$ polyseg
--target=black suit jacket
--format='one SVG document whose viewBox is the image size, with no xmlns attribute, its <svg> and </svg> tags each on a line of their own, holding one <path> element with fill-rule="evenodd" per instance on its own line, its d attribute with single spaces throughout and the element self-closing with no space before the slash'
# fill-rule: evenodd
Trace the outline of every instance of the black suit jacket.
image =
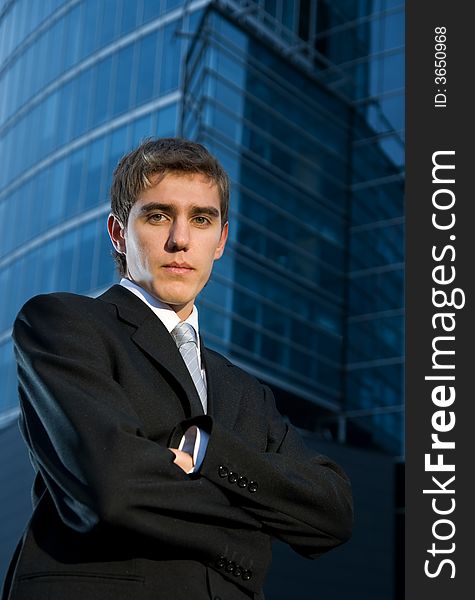
<svg viewBox="0 0 475 600">
<path fill-rule="evenodd" d="M 271 556 L 271 539 L 276 536 L 307 557 L 315 557 L 349 538 L 352 517 L 350 485 L 342 470 L 325 457 L 310 453 L 294 429 L 277 412 L 271 390 L 215 352 L 202 348 L 208 387 L 208 414 L 204 416 L 194 384 L 172 338 L 155 314 L 131 292 L 116 284 L 97 299 L 63 293 L 38 296 L 28 301 L 16 319 L 13 335 L 18 366 L 21 413 L 20 426 L 37 473 L 33 490 L 34 513 L 13 559 L 5 585 L 4 597 L 13 600 L 101 600 L 106 599 L 203 600 L 216 597 L 233 600 L 262 596 L 262 587 Z M 193 423 L 210 433 L 208 448 L 199 474 L 187 475 L 175 463 L 170 447 L 177 447 L 183 432 Z"/>
</svg>

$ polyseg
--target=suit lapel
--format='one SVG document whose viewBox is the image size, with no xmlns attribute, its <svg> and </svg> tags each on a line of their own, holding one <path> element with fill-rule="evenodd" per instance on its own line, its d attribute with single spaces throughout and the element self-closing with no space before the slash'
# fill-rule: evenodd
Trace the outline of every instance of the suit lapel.
<svg viewBox="0 0 475 600">
<path fill-rule="evenodd" d="M 203 415 L 202 405 L 193 381 L 174 341 L 161 321 L 146 304 L 131 292 L 120 285 L 114 285 L 98 298 L 115 305 L 120 319 L 134 326 L 131 338 L 139 348 L 162 366 L 173 378 L 176 384 L 184 393 L 184 397 L 189 406 L 188 413 L 192 416 Z"/>
<path fill-rule="evenodd" d="M 242 387 L 236 379 L 235 372 L 232 364 L 224 361 L 222 357 L 207 349 L 201 340 L 202 356 L 203 364 L 206 370 L 207 384 L 208 413 L 219 422 L 229 429 L 233 429 L 235 423 L 239 412 L 242 392 Z"/>
</svg>

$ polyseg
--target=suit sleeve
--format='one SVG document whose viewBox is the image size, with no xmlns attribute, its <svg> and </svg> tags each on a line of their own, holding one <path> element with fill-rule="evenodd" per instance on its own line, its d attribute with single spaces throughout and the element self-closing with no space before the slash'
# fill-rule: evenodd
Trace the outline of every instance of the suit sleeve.
<svg viewBox="0 0 475 600">
<path fill-rule="evenodd" d="M 200 470 L 201 476 L 212 482 L 217 486 L 232 491 L 236 503 L 261 522 L 265 530 L 275 537 L 289 544 L 297 552 L 309 558 L 313 558 L 350 539 L 353 517 L 352 494 L 349 480 L 341 468 L 325 456 L 311 452 L 293 427 L 284 420 L 277 410 L 271 389 L 262 385 L 260 390 L 267 415 L 268 427 L 266 452 L 258 452 L 232 431 L 225 429 L 208 415 L 190 420 L 209 430 L 210 436 L 206 454 Z"/>
<path fill-rule="evenodd" d="M 154 540 L 180 552 L 191 553 L 206 563 L 230 548 L 248 557 L 251 546 L 261 547 L 266 544 L 258 519 L 234 504 L 224 489 L 220 490 L 208 481 L 192 479 L 173 463 L 174 453 L 145 436 L 142 425 L 123 389 L 114 379 L 110 353 L 107 343 L 88 319 L 57 295 L 35 297 L 25 305 L 15 322 L 13 336 L 18 368 L 22 429 L 35 464 L 42 476 L 62 520 L 71 528 L 80 532 L 91 531 L 98 523 L 105 523 Z"/>
</svg>

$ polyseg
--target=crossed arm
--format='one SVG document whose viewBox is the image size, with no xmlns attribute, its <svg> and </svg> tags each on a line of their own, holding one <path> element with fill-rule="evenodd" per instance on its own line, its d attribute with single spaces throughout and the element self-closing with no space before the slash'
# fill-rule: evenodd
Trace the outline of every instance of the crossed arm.
<svg viewBox="0 0 475 600">
<path fill-rule="evenodd" d="M 190 553 L 207 564 L 226 548 L 257 559 L 272 535 L 282 539 L 307 556 L 315 556 L 348 539 L 351 523 L 351 497 L 348 480 L 338 467 L 323 457 L 310 455 L 294 430 L 287 425 L 277 412 L 270 391 L 262 387 L 263 401 L 268 413 L 268 448 L 262 454 L 248 447 L 236 436 L 208 417 L 200 417 L 185 425 L 196 424 L 210 433 L 207 453 L 198 476 L 188 477 L 191 456 L 177 449 L 179 437 L 175 436 L 167 449 L 146 437 L 143 427 L 123 389 L 114 379 L 110 365 L 109 349 L 95 329 L 57 297 L 38 297 L 26 305 L 15 323 L 14 336 L 20 385 L 23 431 L 26 442 L 63 521 L 77 531 L 89 531 L 102 521 L 161 542 L 174 550 Z M 255 473 L 260 489 L 254 494 L 243 488 L 229 485 L 218 471 L 223 462 L 238 472 Z"/>
</svg>

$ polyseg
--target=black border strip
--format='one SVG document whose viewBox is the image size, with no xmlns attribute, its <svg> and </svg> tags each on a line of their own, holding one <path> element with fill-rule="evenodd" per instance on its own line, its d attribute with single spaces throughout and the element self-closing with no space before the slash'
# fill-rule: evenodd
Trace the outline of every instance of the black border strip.
<svg viewBox="0 0 475 600">
<path fill-rule="evenodd" d="M 473 206 L 475 202 L 472 179 L 475 175 L 473 140 L 474 126 L 472 87 L 473 28 L 472 3 L 453 0 L 449 2 L 409 0 L 406 9 L 406 132 L 407 136 L 406 251 L 406 552 L 406 599 L 454 600 L 473 596 L 471 583 L 475 497 L 475 440 L 474 397 L 471 373 L 475 373 L 473 288 L 474 284 Z"/>
</svg>

